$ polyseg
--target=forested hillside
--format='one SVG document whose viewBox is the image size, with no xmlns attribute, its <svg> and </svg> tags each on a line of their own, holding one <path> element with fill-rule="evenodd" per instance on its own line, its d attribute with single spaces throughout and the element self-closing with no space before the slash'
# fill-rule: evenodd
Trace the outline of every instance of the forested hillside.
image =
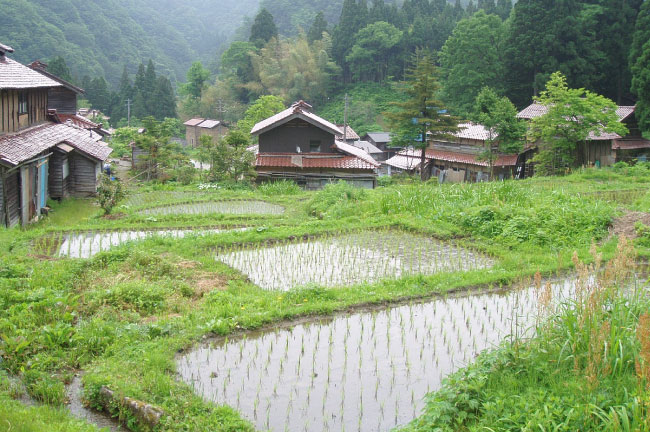
<svg viewBox="0 0 650 432">
<path fill-rule="evenodd" d="M 85 75 L 92 77 L 103 76 L 114 85 L 118 84 L 124 65 L 132 73 L 136 72 L 138 65 L 152 58 L 158 71 L 174 80 L 183 78 L 192 61 L 199 59 L 208 62 L 214 60 L 219 49 L 230 37 L 241 24 L 245 14 L 253 14 L 257 9 L 259 0 L 0 0 L 0 40 L 14 47 L 16 51 L 14 58 L 23 62 L 29 62 L 35 59 L 47 60 L 59 55 L 65 59 L 73 74 L 79 78 Z"/>
</svg>

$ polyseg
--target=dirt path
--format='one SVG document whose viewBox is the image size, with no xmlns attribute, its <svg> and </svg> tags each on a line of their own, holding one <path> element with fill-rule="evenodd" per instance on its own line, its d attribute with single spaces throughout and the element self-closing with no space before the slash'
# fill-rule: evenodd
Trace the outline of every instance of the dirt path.
<svg viewBox="0 0 650 432">
<path fill-rule="evenodd" d="M 629 211 L 619 218 L 615 219 L 610 230 L 610 235 L 614 235 L 619 236 L 623 235 L 629 239 L 633 239 L 637 237 L 635 226 L 638 221 L 650 227 L 650 213 Z"/>
</svg>

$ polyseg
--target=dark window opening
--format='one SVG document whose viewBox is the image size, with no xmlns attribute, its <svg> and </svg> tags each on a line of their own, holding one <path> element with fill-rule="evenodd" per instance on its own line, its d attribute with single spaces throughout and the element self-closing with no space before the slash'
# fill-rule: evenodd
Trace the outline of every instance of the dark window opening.
<svg viewBox="0 0 650 432">
<path fill-rule="evenodd" d="M 27 114 L 28 112 L 28 104 L 27 93 L 25 92 L 19 92 L 18 99 L 18 114 L 20 115 Z"/>
<path fill-rule="evenodd" d="M 321 151 L 321 141 L 319 140 L 310 140 L 310 152 L 312 152 L 316 153 Z"/>
</svg>

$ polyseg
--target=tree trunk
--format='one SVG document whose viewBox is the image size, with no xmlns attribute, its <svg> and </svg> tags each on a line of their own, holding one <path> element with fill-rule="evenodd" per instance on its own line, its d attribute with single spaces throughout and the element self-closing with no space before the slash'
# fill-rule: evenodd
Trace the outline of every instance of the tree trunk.
<svg viewBox="0 0 650 432">
<path fill-rule="evenodd" d="M 426 153 L 426 149 L 424 146 L 421 150 L 421 161 L 420 165 L 421 177 L 421 181 L 425 182 L 428 178 L 426 171 L 425 173 Z"/>
</svg>

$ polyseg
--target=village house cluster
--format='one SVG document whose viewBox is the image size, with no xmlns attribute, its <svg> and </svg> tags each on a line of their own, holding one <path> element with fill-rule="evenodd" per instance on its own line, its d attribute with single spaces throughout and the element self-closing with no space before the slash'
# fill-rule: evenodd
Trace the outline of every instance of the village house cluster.
<svg viewBox="0 0 650 432">
<path fill-rule="evenodd" d="M 0 43 L 0 225 L 9 227 L 19 224 L 25 225 L 47 211 L 47 199 L 52 198 L 60 199 L 70 196 L 89 196 L 96 193 L 103 164 L 107 159 L 112 150 L 102 140 L 107 133 L 104 127 L 76 114 L 77 97 L 83 90 L 47 72 L 45 63 L 35 62 L 26 67 L 6 56 L 13 52 L 12 48 Z"/>
<path fill-rule="evenodd" d="M 459 130 L 448 140 L 429 140 L 425 153 L 425 166 L 421 168 L 421 150 L 391 145 L 391 135 L 387 132 L 372 132 L 361 137 L 347 125 L 336 125 L 314 114 L 309 104 L 299 100 L 286 110 L 255 125 L 251 133 L 259 138 L 259 145 L 251 148 L 256 154 L 255 166 L 259 181 L 290 179 L 309 189 L 319 189 L 330 181 L 345 180 L 357 186 L 370 188 L 374 187 L 378 176 L 389 176 L 402 173 L 415 174 L 424 169 L 430 177 L 436 177 L 442 183 L 476 182 L 514 178 L 519 179 L 530 177 L 535 173 L 532 159 L 538 150 L 538 142 L 527 142 L 520 154 L 496 154 L 491 169 L 488 162 L 480 157 L 489 140 L 498 141 L 498 135 L 487 130 L 483 125 L 467 122 L 458 125 Z M 578 164 L 588 166 L 608 166 L 620 161 L 646 161 L 650 153 L 650 140 L 643 138 L 636 119 L 634 106 L 619 106 L 617 110 L 619 121 L 625 124 L 629 132 L 625 137 L 612 133 L 598 134 L 592 133 L 588 138 L 585 152 L 577 152 L 576 159 Z M 546 113 L 546 107 L 534 102 L 518 114 L 519 118 L 529 121 Z"/>
</svg>

